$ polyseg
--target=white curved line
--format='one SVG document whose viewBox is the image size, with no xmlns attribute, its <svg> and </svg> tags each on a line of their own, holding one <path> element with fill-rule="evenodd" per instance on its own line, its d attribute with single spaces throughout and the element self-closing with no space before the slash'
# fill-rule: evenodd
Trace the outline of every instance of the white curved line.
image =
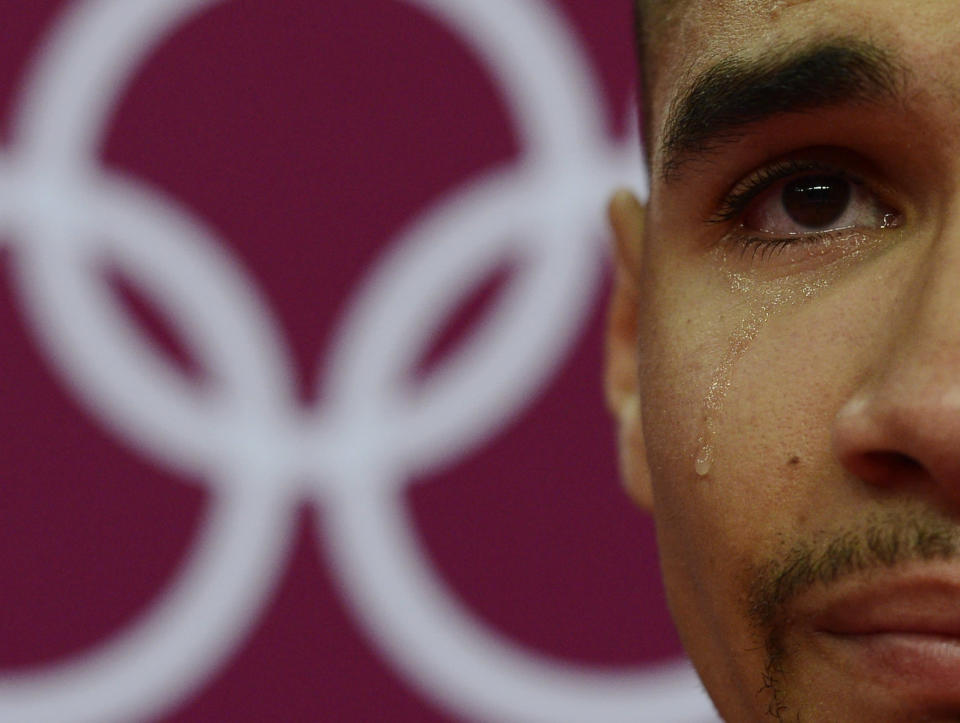
<svg viewBox="0 0 960 723">
<path fill-rule="evenodd" d="M 216 500 L 190 557 L 169 588 L 132 626 L 78 658 L 35 671 L 0 676 L 0 720 L 21 723 L 109 723 L 144 719 L 162 711 L 204 684 L 258 617 L 267 595 L 274 587 L 290 548 L 291 508 L 278 504 L 275 496 L 261 493 L 270 485 L 247 483 L 231 496 Z"/>
<path fill-rule="evenodd" d="M 578 164 L 579 157 L 592 158 L 603 143 L 603 103 L 597 91 L 597 83 L 582 48 L 559 12 L 550 3 L 540 0 L 404 0 L 419 6 L 457 31 L 458 36 L 473 49 L 504 91 L 520 133 L 522 147 L 534 160 Z"/>
<path fill-rule="evenodd" d="M 140 65 L 162 37 L 193 14 L 221 0 L 81 0 L 67 5 L 28 68 L 24 92 L 15 105 L 13 143 L 18 155 L 27 157 L 34 168 L 55 175 L 93 162 L 106 123 L 119 95 Z"/>
<path fill-rule="evenodd" d="M 338 496 L 328 523 L 331 528 L 330 556 L 345 592 L 376 641 L 418 687 L 469 719 L 537 723 L 680 723 L 711 718 L 713 709 L 691 667 L 679 661 L 632 670 L 583 670 L 520 647 L 485 625 L 453 599 L 424 560 L 417 540 L 412 536 L 395 487 L 385 480 L 378 485 L 363 485 L 362 490 Z"/>
</svg>

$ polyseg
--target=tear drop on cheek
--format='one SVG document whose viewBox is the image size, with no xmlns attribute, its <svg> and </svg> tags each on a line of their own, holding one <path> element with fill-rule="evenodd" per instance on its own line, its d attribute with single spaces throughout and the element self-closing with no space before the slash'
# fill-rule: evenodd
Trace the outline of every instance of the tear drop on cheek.
<svg viewBox="0 0 960 723">
<path fill-rule="evenodd" d="M 696 474 L 700 477 L 706 477 L 712 469 L 714 452 L 713 443 L 719 430 L 719 422 L 725 397 L 730 386 L 736 363 L 752 342 L 769 317 L 773 304 L 768 302 L 755 312 L 744 319 L 730 336 L 728 350 L 713 373 L 703 404 L 703 426 L 697 444 L 697 453 L 694 466 Z"/>
<path fill-rule="evenodd" d="M 707 444 L 700 447 L 695 462 L 695 471 L 698 476 L 703 477 L 707 476 L 712 468 L 713 450 L 711 445 Z"/>
</svg>

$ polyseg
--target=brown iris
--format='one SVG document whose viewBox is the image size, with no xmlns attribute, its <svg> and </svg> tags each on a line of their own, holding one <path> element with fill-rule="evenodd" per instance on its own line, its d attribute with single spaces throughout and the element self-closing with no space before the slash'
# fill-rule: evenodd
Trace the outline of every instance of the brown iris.
<svg viewBox="0 0 960 723">
<path fill-rule="evenodd" d="M 803 176 L 786 184 L 783 190 L 782 199 L 785 209 L 792 220 L 805 227 L 812 229 L 827 229 L 841 217 L 846 210 L 850 200 L 851 192 L 850 182 L 842 177 L 826 175 Z"/>
</svg>

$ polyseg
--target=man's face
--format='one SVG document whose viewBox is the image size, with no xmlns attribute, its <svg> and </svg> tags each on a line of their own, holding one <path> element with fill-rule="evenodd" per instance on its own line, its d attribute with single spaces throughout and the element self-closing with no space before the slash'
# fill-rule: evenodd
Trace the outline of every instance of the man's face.
<svg viewBox="0 0 960 723">
<path fill-rule="evenodd" d="M 960 10 L 945 0 L 818 0 L 787 2 L 688 1 L 651 48 L 651 193 L 642 232 L 639 210 L 621 198 L 612 208 L 622 256 L 611 334 L 611 399 L 620 416 L 625 471 L 631 490 L 654 511 L 668 598 L 683 641 L 721 714 L 731 721 L 764 720 L 771 713 L 791 721 L 957 720 L 960 716 L 960 132 Z"/>
</svg>

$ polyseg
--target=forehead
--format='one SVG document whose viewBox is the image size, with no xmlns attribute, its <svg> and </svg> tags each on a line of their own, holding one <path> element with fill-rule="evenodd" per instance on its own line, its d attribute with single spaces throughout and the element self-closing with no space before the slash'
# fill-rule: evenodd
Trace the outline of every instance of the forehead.
<svg viewBox="0 0 960 723">
<path fill-rule="evenodd" d="M 658 69 L 684 67 L 741 49 L 746 45 L 775 41 L 781 32 L 789 32 L 789 26 L 799 19 L 818 19 L 830 24 L 831 17 L 839 13 L 842 17 L 834 17 L 837 26 L 854 17 L 868 20 L 886 6 L 901 4 L 894 0 L 654 0 L 649 7 Z"/>
</svg>

